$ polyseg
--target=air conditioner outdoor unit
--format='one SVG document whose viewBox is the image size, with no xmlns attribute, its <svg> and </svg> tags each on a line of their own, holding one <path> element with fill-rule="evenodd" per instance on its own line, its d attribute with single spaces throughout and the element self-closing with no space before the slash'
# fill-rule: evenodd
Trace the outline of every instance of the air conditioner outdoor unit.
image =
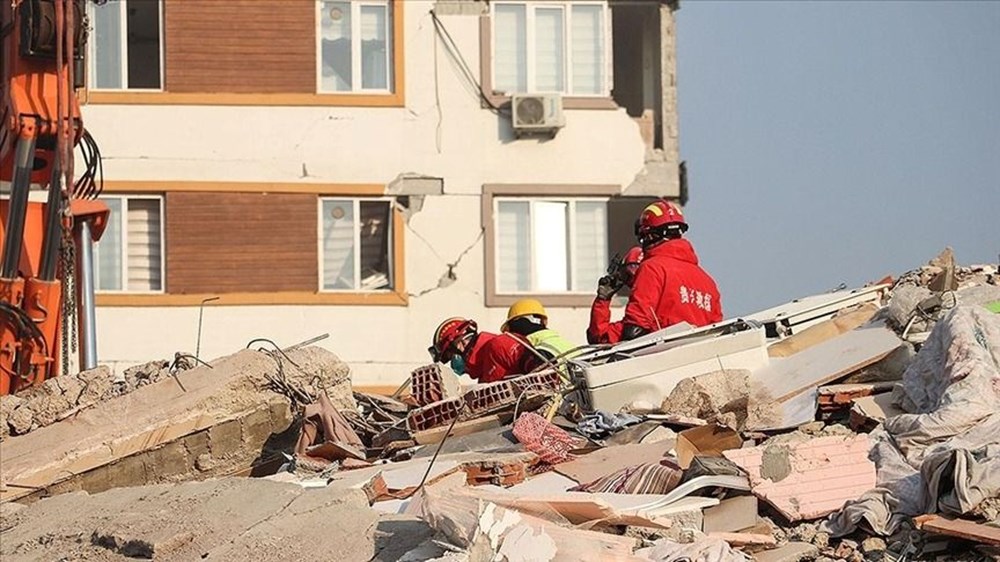
<svg viewBox="0 0 1000 562">
<path fill-rule="evenodd" d="M 565 123 L 562 107 L 562 98 L 560 94 L 513 94 L 511 104 L 513 129 L 518 136 L 537 134 L 555 134 Z"/>
</svg>

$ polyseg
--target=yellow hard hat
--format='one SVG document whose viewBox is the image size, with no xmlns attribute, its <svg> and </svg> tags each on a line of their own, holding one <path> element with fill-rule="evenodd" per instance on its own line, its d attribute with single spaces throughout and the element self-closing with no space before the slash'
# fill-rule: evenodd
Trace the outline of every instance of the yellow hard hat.
<svg viewBox="0 0 1000 562">
<path fill-rule="evenodd" d="M 535 299 L 528 298 L 519 300 L 513 303 L 510 307 L 508 311 L 507 319 L 501 327 L 501 332 L 508 332 L 508 323 L 517 318 L 533 315 L 540 316 L 545 323 L 547 323 L 547 314 L 541 302 Z"/>
</svg>

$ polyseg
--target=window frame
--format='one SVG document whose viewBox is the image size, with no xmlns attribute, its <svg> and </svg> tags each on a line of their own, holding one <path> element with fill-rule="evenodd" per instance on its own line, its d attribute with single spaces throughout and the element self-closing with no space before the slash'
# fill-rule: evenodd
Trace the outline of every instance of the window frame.
<svg viewBox="0 0 1000 562">
<path fill-rule="evenodd" d="M 87 49 L 86 82 L 88 92 L 103 93 L 161 93 L 165 91 L 165 0 L 156 0 L 159 11 L 158 23 L 159 53 L 159 88 L 131 88 L 126 85 L 120 88 L 101 88 L 96 86 L 96 72 L 95 66 L 97 62 L 96 49 L 97 45 L 93 38 L 88 39 Z M 127 8 L 129 0 L 119 0 L 120 12 L 119 16 L 122 32 L 119 47 L 121 54 L 121 74 L 123 83 L 128 83 L 128 66 L 129 56 L 128 49 Z M 93 34 L 95 17 L 94 11 L 98 6 L 88 1 L 87 6 L 87 15 L 91 23 L 87 33 Z M 93 76 L 95 79 L 93 85 L 91 81 Z"/>
<path fill-rule="evenodd" d="M 485 306 L 490 307 L 506 307 L 523 298 L 530 297 L 539 298 L 549 307 L 567 307 L 576 308 L 589 307 L 593 300 L 593 291 L 535 292 L 499 292 L 499 276 L 497 218 L 497 202 L 502 201 L 532 199 L 566 200 L 599 200 L 608 201 L 613 197 L 621 194 L 621 186 L 608 184 L 487 184 L 483 186 L 481 204 L 482 221 L 485 231 L 484 258 L 485 272 Z M 575 269 L 575 259 L 572 252 L 568 252 L 568 267 Z M 567 226 L 567 236 L 570 236 L 569 231 L 575 227 L 570 222 Z"/>
<path fill-rule="evenodd" d="M 489 41 L 482 47 L 489 50 L 488 65 L 484 65 L 483 76 L 489 76 L 489 88 L 485 88 L 488 94 L 508 98 L 514 93 L 541 94 L 550 93 L 559 94 L 565 98 L 575 98 L 581 100 L 606 100 L 611 98 L 613 83 L 613 44 L 610 6 L 606 0 L 495 0 L 490 3 L 488 29 Z M 577 93 L 572 91 L 573 84 L 572 59 L 572 11 L 575 5 L 594 6 L 601 6 L 603 34 L 602 57 L 602 90 L 598 93 Z M 496 8 L 503 5 L 520 6 L 525 7 L 526 92 L 508 92 L 495 90 L 496 42 Z M 563 13 L 563 80 L 566 91 L 552 92 L 534 89 L 536 64 L 535 63 L 535 13 L 540 8 L 560 8 Z"/>
<path fill-rule="evenodd" d="M 339 0 L 349 2 L 351 9 L 351 61 L 352 73 L 351 80 L 352 86 L 351 90 L 324 90 L 322 86 L 323 79 L 322 70 L 323 65 L 322 50 L 322 24 L 324 0 L 316 0 L 315 42 L 316 66 L 316 95 L 375 96 L 386 96 L 395 94 L 397 85 L 395 59 L 397 55 L 396 48 L 396 21 L 397 3 L 393 0 Z M 361 23 L 360 13 L 363 6 L 384 7 L 387 15 L 386 38 L 386 68 L 388 89 L 366 89 L 359 87 L 363 82 L 362 56 L 360 27 Z"/>
<path fill-rule="evenodd" d="M 113 193 L 100 195 L 99 200 L 116 199 L 120 201 L 123 210 L 118 218 L 121 235 L 121 269 L 120 274 L 123 288 L 118 290 L 99 289 L 98 282 L 99 247 L 96 242 L 93 249 L 94 284 L 95 294 L 104 295 L 162 295 L 167 294 L 166 284 L 167 278 L 166 272 L 165 205 L 165 197 L 161 194 L 147 194 Z M 159 290 L 131 290 L 128 286 L 128 204 L 130 200 L 156 200 L 159 208 L 159 246 L 160 254 L 159 265 L 161 282 Z M 114 214 L 110 212 L 108 221 L 115 220 Z"/>
<path fill-rule="evenodd" d="M 371 295 L 399 293 L 400 289 L 398 285 L 397 238 L 401 233 L 395 232 L 399 225 L 396 219 L 397 211 L 394 197 L 372 197 L 341 195 L 322 195 L 317 198 L 317 293 L 322 294 L 348 294 Z M 325 263 L 323 247 L 324 239 L 324 226 L 323 203 L 330 200 L 352 200 L 354 217 L 360 217 L 360 205 L 362 201 L 371 202 L 379 201 L 388 203 L 388 225 L 389 229 L 388 238 L 388 253 L 387 258 L 390 286 L 382 289 L 364 290 L 360 288 L 361 277 L 360 264 L 361 260 L 360 243 L 360 223 L 355 219 L 353 238 L 354 247 L 358 250 L 354 252 L 354 262 L 355 288 L 341 289 L 326 289 L 324 282 Z"/>
</svg>

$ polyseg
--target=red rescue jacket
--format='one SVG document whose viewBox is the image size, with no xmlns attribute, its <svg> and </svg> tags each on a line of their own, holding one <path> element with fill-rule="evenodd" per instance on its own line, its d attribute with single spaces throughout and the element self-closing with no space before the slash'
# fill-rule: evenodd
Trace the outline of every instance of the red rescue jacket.
<svg viewBox="0 0 1000 562">
<path fill-rule="evenodd" d="M 471 377 L 482 383 L 498 381 L 510 375 L 526 374 L 540 362 L 532 352 L 527 349 L 526 345 L 509 334 L 496 334 L 480 332 L 476 338 L 471 351 L 466 356 L 465 372 Z"/>
<path fill-rule="evenodd" d="M 686 322 L 694 326 L 704 326 L 723 320 L 721 298 L 715 282 L 698 264 L 698 259 L 691 244 L 685 238 L 664 241 L 645 251 L 644 258 L 637 271 L 623 322 L 635 325 L 650 332 L 681 322 Z"/>
<path fill-rule="evenodd" d="M 599 298 L 594 298 L 591 309 L 590 324 L 587 330 L 587 339 L 589 344 L 617 343 L 621 341 L 621 336 L 623 328 L 623 321 L 611 322 L 611 301 Z"/>
</svg>

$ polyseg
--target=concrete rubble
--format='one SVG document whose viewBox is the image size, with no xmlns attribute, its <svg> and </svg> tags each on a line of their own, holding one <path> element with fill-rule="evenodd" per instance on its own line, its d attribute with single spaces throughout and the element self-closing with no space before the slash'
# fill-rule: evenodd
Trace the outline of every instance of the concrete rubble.
<svg viewBox="0 0 1000 562">
<path fill-rule="evenodd" d="M 614 348 L 586 351 L 561 368 L 466 388 L 438 365 L 417 369 L 394 397 L 355 392 L 349 366 L 318 347 L 249 349 L 204 363 L 183 354 L 114 374 L 107 367 L 58 378 L 16 396 L 0 397 L 0 556 L 4 560 L 403 560 L 498 561 L 571 560 L 829 562 L 997 559 L 1000 549 L 1000 313 L 1000 266 L 959 266 L 948 249 L 927 265 L 880 284 L 799 299 L 757 314 L 703 328 L 675 326 Z"/>
</svg>

